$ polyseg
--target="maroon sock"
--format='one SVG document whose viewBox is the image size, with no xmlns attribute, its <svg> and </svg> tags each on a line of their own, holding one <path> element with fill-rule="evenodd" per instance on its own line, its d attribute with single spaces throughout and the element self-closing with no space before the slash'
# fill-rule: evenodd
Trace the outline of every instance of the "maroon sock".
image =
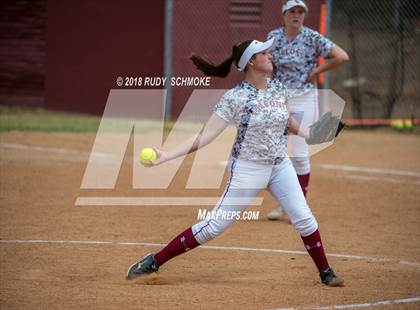
<svg viewBox="0 0 420 310">
<path fill-rule="evenodd" d="M 155 255 L 155 260 L 158 266 L 162 265 L 169 260 L 189 250 L 193 249 L 199 245 L 199 244 L 193 235 L 191 227 L 190 227 L 176 237 Z"/>
<path fill-rule="evenodd" d="M 302 175 L 297 175 L 301 188 L 305 197 L 306 197 L 307 192 L 308 190 L 310 175 L 310 173 Z"/>
<path fill-rule="evenodd" d="M 305 237 L 301 236 L 302 239 L 305 246 L 305 247 L 312 258 L 319 271 L 320 272 L 325 270 L 329 268 L 328 260 L 327 260 L 322 244 L 321 238 L 318 230 L 315 231 L 315 232 L 310 235 Z"/>
</svg>

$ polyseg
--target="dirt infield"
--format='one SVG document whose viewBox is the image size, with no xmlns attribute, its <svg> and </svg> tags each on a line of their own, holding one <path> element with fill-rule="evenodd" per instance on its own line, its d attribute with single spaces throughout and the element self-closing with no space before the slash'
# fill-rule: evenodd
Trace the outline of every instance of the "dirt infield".
<svg viewBox="0 0 420 310">
<path fill-rule="evenodd" d="M 197 249 L 166 263 L 157 274 L 130 282 L 125 280 L 126 269 L 135 260 L 147 253 L 156 250 L 182 230 L 196 222 L 198 206 L 74 206 L 78 196 L 118 195 L 139 196 L 139 191 L 131 188 L 132 171 L 129 158 L 125 160 L 115 190 L 81 190 L 80 186 L 95 134 L 21 133 L 0 134 L 0 278 L 0 309 L 263 309 L 348 306 L 360 304 L 377 309 L 419 309 L 420 302 L 420 136 L 383 131 L 346 131 L 333 146 L 314 157 L 312 180 L 308 201 L 318 221 L 326 250 L 333 268 L 345 279 L 346 287 L 331 288 L 321 285 L 315 268 L 305 250 L 298 234 L 288 222 L 270 222 L 264 217 L 275 204 L 274 199 L 265 191 L 263 206 L 250 208 L 261 211 L 259 221 L 238 221 L 219 238 L 208 243 L 208 247 Z M 195 195 L 218 196 L 222 190 L 184 190 L 192 158 L 190 156 L 167 191 L 147 191 L 147 195 Z"/>
</svg>

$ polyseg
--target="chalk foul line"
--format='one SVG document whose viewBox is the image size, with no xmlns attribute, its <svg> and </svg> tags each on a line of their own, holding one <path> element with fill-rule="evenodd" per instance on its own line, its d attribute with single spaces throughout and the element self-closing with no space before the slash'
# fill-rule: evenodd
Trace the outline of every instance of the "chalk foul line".
<svg viewBox="0 0 420 310">
<path fill-rule="evenodd" d="M 0 244 L 51 244 L 74 245 L 110 245 L 133 246 L 156 247 L 161 247 L 166 244 L 159 243 L 129 242 L 102 241 L 92 240 L 0 240 Z M 381 306 L 395 305 L 399 304 L 420 302 L 420 296 L 407 298 L 390 300 L 386 300 L 355 304 L 347 304 L 324 306 L 310 306 L 281 308 L 273 308 L 269 310 L 318 310 L 341 309 L 346 309 L 367 308 Z M 264 252 L 275 253 L 301 255 L 309 255 L 304 251 L 297 251 L 278 249 L 255 248 L 228 246 L 206 246 L 204 245 L 199 248 L 214 250 Z M 419 268 L 420 264 L 416 262 L 398 261 L 387 258 L 339 254 L 330 253 L 326 256 L 358 260 L 364 260 L 382 262 L 397 262 L 401 264 Z"/>
<path fill-rule="evenodd" d="M 373 302 L 364 303 L 356 304 L 344 304 L 340 305 L 322 306 L 297 307 L 285 308 L 274 308 L 269 310 L 318 310 L 341 309 L 346 309 L 365 308 L 381 306 L 395 305 L 399 304 L 410 303 L 420 302 L 420 295 L 415 297 L 408 298 L 389 300 L 385 300 Z"/>
<path fill-rule="evenodd" d="M 23 144 L 0 143 L 0 148 L 9 149 L 31 150 L 32 151 L 55 153 L 64 154 L 92 156 L 97 157 L 107 158 L 111 159 L 115 157 L 115 154 L 110 153 L 92 152 L 69 149 L 63 148 L 51 147 L 47 147 Z M 327 164 L 320 164 L 319 167 L 329 170 L 338 170 L 350 172 L 362 172 L 374 174 L 383 174 L 403 176 L 412 177 L 420 177 L 420 172 L 394 169 L 363 167 L 347 165 L 330 164 L 326 163 Z M 221 165 L 226 166 L 227 161 L 222 161 L 224 162 L 215 163 L 216 166 Z M 205 165 L 209 165 L 208 163 L 204 163 Z"/>
<path fill-rule="evenodd" d="M 162 247 L 167 244 L 157 243 L 132 242 L 87 240 L 0 240 L 0 244 L 48 244 L 81 245 L 110 245 L 131 246 L 154 247 Z M 286 254 L 301 255 L 309 255 L 306 251 L 280 249 L 260 248 L 229 246 L 213 246 L 203 245 L 199 248 L 214 250 L 236 251 L 272 253 Z M 334 257 L 355 260 L 365 260 L 375 262 L 393 262 L 404 265 L 413 267 L 420 268 L 420 263 L 394 259 L 383 257 L 377 257 L 354 255 L 331 253 L 327 253 L 327 257 Z"/>
</svg>

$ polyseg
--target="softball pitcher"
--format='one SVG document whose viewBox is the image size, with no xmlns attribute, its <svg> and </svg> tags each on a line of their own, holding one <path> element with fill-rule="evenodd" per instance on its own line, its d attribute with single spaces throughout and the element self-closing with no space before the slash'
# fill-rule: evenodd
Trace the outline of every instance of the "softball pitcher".
<svg viewBox="0 0 420 310">
<path fill-rule="evenodd" d="M 320 273 L 321 282 L 329 286 L 343 286 L 343 280 L 334 273 L 327 260 L 318 229 L 318 224 L 311 211 L 300 188 L 294 168 L 286 153 L 287 131 L 309 139 L 311 135 L 307 129 L 299 129 L 299 124 L 288 115 L 286 89 L 276 80 L 270 79 L 273 70 L 272 57 L 267 51 L 274 44 L 274 38 L 265 42 L 246 41 L 234 46 L 231 56 L 218 66 L 213 65 L 195 54 L 191 58 L 196 67 L 208 76 L 225 77 L 229 74 L 232 62 L 245 75 L 245 79 L 223 95 L 214 110 L 203 131 L 170 151 L 156 150 L 158 156 L 151 166 L 157 165 L 195 151 L 211 142 L 232 122 L 237 126 L 237 136 L 233 146 L 229 167 L 230 175 L 223 194 L 212 212 L 212 217 L 197 223 L 177 236 L 156 254 L 150 253 L 128 268 L 127 279 L 133 279 L 139 276 L 157 271 L 165 263 L 174 257 L 205 243 L 219 235 L 231 225 L 237 217 L 219 216 L 222 210 L 224 215 L 242 213 L 262 189 L 268 188 L 274 196 L 284 208 L 294 226 L 300 234 L 304 244 Z"/>
<path fill-rule="evenodd" d="M 275 43 L 270 52 L 272 54 L 275 67 L 274 79 L 281 81 L 289 89 L 292 96 L 289 100 L 289 108 L 292 116 L 298 121 L 301 126 L 306 127 L 313 123 L 318 117 L 318 111 L 317 76 L 321 73 L 332 69 L 349 59 L 345 51 L 334 43 L 315 31 L 303 26 L 308 9 L 304 1 L 300 0 L 284 0 L 282 8 L 284 26 L 269 32 L 267 39 L 275 38 Z M 305 196 L 307 194 L 311 170 L 308 145 L 302 137 L 296 136 L 290 136 L 291 148 L 291 160 L 296 171 L 301 188 Z M 278 220 L 285 214 L 280 205 L 266 215 L 271 220 Z M 325 63 L 317 66 L 317 62 L 320 55 L 329 60 Z"/>
</svg>

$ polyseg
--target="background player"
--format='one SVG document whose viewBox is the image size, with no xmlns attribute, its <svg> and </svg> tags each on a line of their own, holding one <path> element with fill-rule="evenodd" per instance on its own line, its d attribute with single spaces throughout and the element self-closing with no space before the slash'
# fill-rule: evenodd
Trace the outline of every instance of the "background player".
<svg viewBox="0 0 420 310">
<path fill-rule="evenodd" d="M 331 41 L 312 29 L 302 26 L 308 9 L 304 1 L 300 0 L 285 0 L 282 7 L 284 26 L 269 32 L 267 39 L 275 38 L 275 43 L 271 51 L 275 68 L 274 78 L 283 83 L 290 91 L 293 97 L 288 100 L 291 114 L 303 127 L 307 127 L 318 118 L 318 107 L 317 78 L 320 73 L 333 69 L 349 59 L 347 53 L 341 48 Z M 308 145 L 302 137 L 296 136 L 290 136 L 291 150 L 291 160 L 298 176 L 299 183 L 306 198 L 311 170 Z M 267 217 L 272 220 L 279 220 L 285 214 L 280 205 L 268 213 Z M 318 59 L 321 55 L 329 60 L 317 67 Z"/>
<path fill-rule="evenodd" d="M 245 72 L 245 79 L 223 95 L 202 132 L 169 151 L 156 149 L 158 156 L 154 164 L 157 165 L 192 152 L 208 144 L 214 139 L 233 121 L 238 130 L 236 140 L 233 146 L 230 164 L 230 176 L 222 196 L 213 210 L 214 215 L 219 211 L 241 213 L 262 189 L 268 188 L 285 209 L 295 228 L 299 231 L 304 244 L 320 273 L 321 282 L 330 286 L 343 286 L 343 280 L 336 275 L 329 265 L 322 244 L 317 223 L 300 188 L 297 177 L 286 151 L 287 137 L 284 133 L 288 126 L 290 132 L 308 137 L 308 130 L 299 130 L 299 124 L 290 117 L 286 103 L 286 89 L 275 80 L 266 78 L 273 72 L 272 57 L 266 50 L 272 46 L 274 38 L 263 43 L 258 41 L 247 41 L 233 47 L 232 55 L 216 67 L 195 54 L 191 58 L 197 68 L 209 76 L 227 77 L 233 62 L 240 71 Z M 127 273 L 127 280 L 141 275 L 156 272 L 165 262 L 214 238 L 223 232 L 236 219 L 231 217 L 214 216 L 209 219 L 201 221 L 181 233 L 156 254 L 150 253 L 130 267 Z"/>
</svg>

